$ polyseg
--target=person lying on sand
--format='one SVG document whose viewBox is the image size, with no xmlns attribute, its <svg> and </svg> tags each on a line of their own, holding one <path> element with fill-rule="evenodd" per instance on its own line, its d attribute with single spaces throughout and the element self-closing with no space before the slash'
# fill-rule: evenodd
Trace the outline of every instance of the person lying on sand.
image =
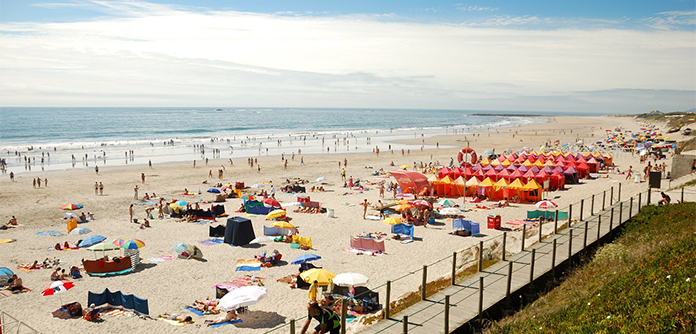
<svg viewBox="0 0 696 334">
<path fill-rule="evenodd" d="M 187 316 L 175 314 L 164 313 L 163 315 L 159 315 L 160 318 L 163 318 L 169 320 L 176 320 L 181 323 L 185 323 L 193 321 L 191 316 Z"/>
<path fill-rule="evenodd" d="M 230 321 L 237 320 L 238 318 L 236 311 L 232 310 L 233 311 L 229 311 L 224 315 L 215 320 L 206 320 L 205 323 L 208 327 L 209 325 L 223 323 Z"/>
</svg>

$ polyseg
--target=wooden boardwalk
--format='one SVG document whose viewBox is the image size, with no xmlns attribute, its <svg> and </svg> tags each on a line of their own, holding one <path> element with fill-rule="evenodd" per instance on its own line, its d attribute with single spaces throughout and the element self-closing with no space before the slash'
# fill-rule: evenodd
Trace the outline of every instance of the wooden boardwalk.
<svg viewBox="0 0 696 334">
<path fill-rule="evenodd" d="M 602 238 L 639 211 L 638 202 L 631 199 L 608 207 L 604 210 L 576 223 L 569 229 L 565 229 L 549 236 L 545 239 L 508 258 L 445 289 L 387 319 L 381 321 L 361 331 L 366 334 L 379 333 L 445 333 L 445 306 L 446 296 L 449 296 L 449 308 L 448 333 L 478 317 L 480 311 L 485 311 L 507 297 L 508 291 L 508 276 L 510 276 L 509 294 L 513 294 L 541 276 L 551 271 L 557 266 Z M 404 325 L 404 316 L 407 316 L 406 329 Z M 481 297 L 480 285 L 483 285 L 483 292 Z M 556 248 L 554 259 L 554 241 Z"/>
</svg>

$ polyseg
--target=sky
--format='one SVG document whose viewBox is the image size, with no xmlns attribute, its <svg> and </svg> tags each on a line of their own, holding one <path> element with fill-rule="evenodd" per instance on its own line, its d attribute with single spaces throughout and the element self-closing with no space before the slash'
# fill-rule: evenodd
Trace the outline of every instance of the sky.
<svg viewBox="0 0 696 334">
<path fill-rule="evenodd" d="M 0 106 L 54 107 L 254 107 L 395 108 L 628 113 L 689 110 L 696 107 L 696 0 L 632 1 L 548 1 L 544 0 L 456 1 L 212 1 L 0 0 Z"/>
</svg>

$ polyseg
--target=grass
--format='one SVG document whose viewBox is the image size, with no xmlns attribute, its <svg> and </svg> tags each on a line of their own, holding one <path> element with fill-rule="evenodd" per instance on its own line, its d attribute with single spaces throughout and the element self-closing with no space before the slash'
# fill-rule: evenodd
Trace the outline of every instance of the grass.
<svg viewBox="0 0 696 334">
<path fill-rule="evenodd" d="M 488 333 L 668 333 L 681 332 L 692 333 L 696 331 L 696 225 L 696 203 L 683 203 L 677 205 L 644 207 L 639 214 L 627 222 L 621 235 L 614 242 L 599 249 L 591 261 L 568 276 L 560 286 L 514 315 L 491 325 Z"/>
</svg>

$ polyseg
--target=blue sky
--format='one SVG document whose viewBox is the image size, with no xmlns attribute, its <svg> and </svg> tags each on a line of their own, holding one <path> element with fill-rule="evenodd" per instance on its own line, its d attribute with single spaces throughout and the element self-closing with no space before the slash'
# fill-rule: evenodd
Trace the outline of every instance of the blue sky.
<svg viewBox="0 0 696 334">
<path fill-rule="evenodd" d="M 94 0 L 31 1 L 0 0 L 0 105 L 13 106 L 221 106 L 415 108 L 593 112 L 604 113 L 684 110 L 696 107 L 696 0 L 672 1 L 339 1 L 116 1 Z"/>
</svg>

